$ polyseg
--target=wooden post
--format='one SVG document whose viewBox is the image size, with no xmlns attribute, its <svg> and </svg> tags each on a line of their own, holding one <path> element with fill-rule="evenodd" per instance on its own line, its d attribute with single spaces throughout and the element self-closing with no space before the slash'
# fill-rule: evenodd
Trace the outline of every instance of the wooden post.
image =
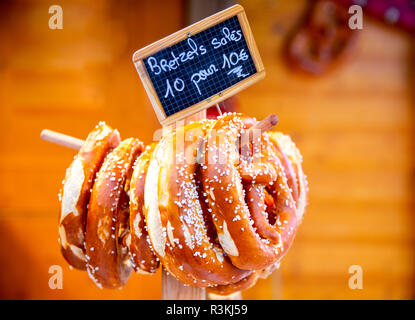
<svg viewBox="0 0 415 320">
<path fill-rule="evenodd" d="M 172 276 L 163 268 L 162 271 L 162 300 L 206 300 L 206 292 L 204 288 L 200 288 L 191 286 L 186 286 L 181 282 L 176 279 Z"/>
</svg>

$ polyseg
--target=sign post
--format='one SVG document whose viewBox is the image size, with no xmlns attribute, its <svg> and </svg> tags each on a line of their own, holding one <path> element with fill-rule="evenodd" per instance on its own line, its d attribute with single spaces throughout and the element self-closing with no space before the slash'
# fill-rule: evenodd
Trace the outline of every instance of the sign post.
<svg viewBox="0 0 415 320">
<path fill-rule="evenodd" d="M 175 121 L 182 120 L 187 122 L 206 118 L 206 109 L 226 99 L 263 78 L 266 74 L 243 7 L 239 5 L 234 5 L 170 35 L 135 52 L 133 56 L 133 61 L 159 121 L 164 126 L 174 127 Z M 170 275 L 163 268 L 162 281 L 162 299 L 206 299 L 205 289 L 185 286 Z"/>
</svg>

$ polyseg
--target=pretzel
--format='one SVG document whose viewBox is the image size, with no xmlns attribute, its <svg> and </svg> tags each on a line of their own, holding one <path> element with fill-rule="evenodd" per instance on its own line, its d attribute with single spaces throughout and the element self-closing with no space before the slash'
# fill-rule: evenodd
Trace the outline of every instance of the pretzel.
<svg viewBox="0 0 415 320">
<path fill-rule="evenodd" d="M 85 250 L 84 245 L 86 215 L 92 186 L 94 182 L 95 176 L 101 165 L 103 160 L 108 153 L 120 143 L 120 137 L 118 131 L 114 130 L 101 121 L 88 136 L 85 142 L 67 170 L 63 186 L 60 192 L 61 208 L 59 219 L 59 239 L 62 254 L 69 264 L 78 269 L 85 270 L 86 266 Z"/>
<path fill-rule="evenodd" d="M 241 269 L 250 270 L 262 270 L 278 262 L 291 244 L 296 232 L 296 208 L 287 183 L 287 179 L 272 145 L 265 135 L 261 135 L 259 143 L 262 153 L 255 152 L 259 158 L 250 163 L 243 161 L 238 164 L 239 153 L 235 147 L 238 137 L 246 127 L 246 121 L 239 116 L 228 115 L 219 119 L 211 129 L 219 137 L 220 144 L 216 143 L 208 132 L 205 144 L 205 156 L 208 164 L 203 167 L 202 174 L 203 185 L 206 192 L 214 223 L 217 231 L 220 244 L 234 265 Z M 242 180 L 237 165 L 246 167 L 243 171 L 252 172 L 252 176 L 246 175 Z M 260 171 L 260 181 L 255 180 Z M 266 200 L 271 202 L 266 208 L 265 204 Z M 254 167 L 260 167 L 257 172 Z"/>
<path fill-rule="evenodd" d="M 222 248 L 216 240 L 216 232 L 210 219 L 209 209 L 205 205 L 205 195 L 200 189 L 198 168 L 196 161 L 198 156 L 197 151 L 204 137 L 205 132 L 212 122 L 204 121 L 189 124 L 164 137 L 155 148 L 148 170 L 144 194 L 145 200 L 145 212 L 148 230 L 153 249 L 168 272 L 186 284 L 202 287 L 207 287 L 220 284 L 224 285 L 241 280 L 252 272 L 245 270 L 241 270 L 235 267 L 224 253 Z M 179 152 L 175 147 L 179 137 L 184 137 L 184 148 Z"/>
<path fill-rule="evenodd" d="M 121 142 L 106 158 L 98 173 L 94 184 L 88 209 L 85 241 L 87 264 L 87 270 L 91 278 L 95 281 L 97 285 L 109 288 L 120 288 L 126 283 L 132 270 L 125 238 L 129 231 L 129 199 L 128 194 L 133 167 L 133 163 L 143 150 L 143 144 L 137 139 L 130 138 Z"/>
<path fill-rule="evenodd" d="M 153 249 L 163 265 L 171 274 L 184 283 L 201 287 L 211 287 L 210 291 L 223 294 L 251 286 L 260 275 L 262 270 L 277 264 L 280 259 L 290 246 L 295 235 L 297 224 L 296 206 L 283 167 L 280 162 L 277 151 L 266 135 L 260 135 L 258 146 L 252 146 L 253 152 L 259 146 L 263 152 L 255 152 L 250 162 L 241 158 L 236 144 L 241 133 L 255 123 L 254 119 L 232 114 L 223 117 L 216 121 L 192 123 L 171 133 L 162 139 L 155 149 L 148 168 L 144 194 L 145 200 L 145 212 L 148 230 Z M 184 145 L 181 151 L 176 146 L 184 138 Z M 202 159 L 202 164 L 196 165 L 197 159 Z"/>
<path fill-rule="evenodd" d="M 144 212 L 144 186 L 145 186 L 147 170 L 156 144 L 154 143 L 149 146 L 145 150 L 136 161 L 130 187 L 130 235 L 128 239 L 128 246 L 131 256 L 131 260 L 135 271 L 138 272 L 151 274 L 156 272 L 159 266 L 159 260 L 155 255 L 151 247 L 146 226 Z"/>
</svg>

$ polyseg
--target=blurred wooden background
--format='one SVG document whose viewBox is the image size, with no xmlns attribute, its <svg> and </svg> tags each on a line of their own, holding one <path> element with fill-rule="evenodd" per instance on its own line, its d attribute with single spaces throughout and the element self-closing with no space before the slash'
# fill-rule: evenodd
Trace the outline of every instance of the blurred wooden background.
<svg viewBox="0 0 415 320">
<path fill-rule="evenodd" d="M 414 71 L 415 53 L 413 39 L 366 19 L 350 58 L 328 75 L 313 79 L 294 74 L 287 69 L 280 55 L 283 40 L 304 9 L 305 1 L 241 1 L 245 8 L 267 72 L 266 79 L 239 94 L 240 111 L 261 118 L 272 112 L 280 117 L 279 129 L 292 135 L 304 154 L 304 167 L 310 181 L 310 202 L 305 219 L 292 248 L 283 260 L 280 271 L 243 294 L 248 299 L 407 299 L 415 297 L 414 180 Z M 149 143 L 153 133 L 159 126 L 131 60 L 134 51 L 183 27 L 187 8 L 186 2 L 177 0 L 103 1 L 56 1 L 63 7 L 63 30 L 50 30 L 48 26 L 50 1 L 27 1 L 0 1 L 0 298 L 37 299 L 108 299 L 160 299 L 160 274 L 152 276 L 133 275 L 123 290 L 99 290 L 85 273 L 70 269 L 61 256 L 57 241 L 58 191 L 66 169 L 75 153 L 39 140 L 39 132 L 45 127 L 83 138 L 100 119 L 121 130 L 122 137 L 136 136 Z M 348 286 L 348 267 L 359 264 L 363 269 L 363 290 L 351 290 Z M 48 286 L 50 265 L 63 266 L 63 290 L 51 290 Z"/>
</svg>

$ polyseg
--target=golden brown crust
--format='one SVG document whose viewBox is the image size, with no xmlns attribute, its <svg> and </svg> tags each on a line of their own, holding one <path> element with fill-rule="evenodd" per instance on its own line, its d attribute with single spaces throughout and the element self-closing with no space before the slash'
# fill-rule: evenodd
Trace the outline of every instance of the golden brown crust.
<svg viewBox="0 0 415 320">
<path fill-rule="evenodd" d="M 121 142 L 106 158 L 96 177 L 92 192 L 88 210 L 85 241 L 87 262 L 87 270 L 90 276 L 98 285 L 109 288 L 118 288 L 123 286 L 128 279 L 132 270 L 129 260 L 128 250 L 122 238 L 128 233 L 129 225 L 129 199 L 126 188 L 126 183 L 131 177 L 133 164 L 135 160 L 143 150 L 143 144 L 137 139 L 130 138 Z"/>
<path fill-rule="evenodd" d="M 203 192 L 198 192 L 197 159 L 197 152 L 210 122 L 195 122 L 179 129 L 163 138 L 157 146 L 153 154 L 147 176 L 147 180 L 145 188 L 145 209 L 147 225 L 150 237 L 154 250 L 164 266 L 171 274 L 184 283 L 201 287 L 237 282 L 247 276 L 251 272 L 238 269 L 232 264 L 219 245 L 210 238 L 206 218 L 201 201 L 203 201 Z M 181 141 L 182 136 L 184 141 L 183 149 L 179 150 L 175 148 Z"/>
<path fill-rule="evenodd" d="M 235 266 L 241 269 L 252 270 L 258 270 L 266 268 L 279 260 L 289 246 L 295 234 L 296 226 L 296 211 L 292 197 L 287 184 L 287 180 L 272 145 L 265 135 L 261 135 L 257 144 L 261 152 L 255 152 L 250 163 L 240 159 L 239 154 L 235 147 L 238 138 L 246 127 L 244 119 L 237 115 L 232 114 L 220 118 L 210 130 L 217 136 L 213 137 L 208 131 L 205 148 L 205 157 L 207 164 L 202 171 L 203 182 L 218 234 L 221 245 Z M 265 212 L 265 197 L 268 193 L 267 189 L 271 192 L 270 196 L 275 200 L 275 206 L 272 212 Z M 245 172 L 252 172 L 251 176 L 244 176 L 245 185 L 237 168 L 237 163 L 246 167 Z M 273 222 L 266 219 L 258 220 L 259 216 L 273 214 L 275 218 Z M 274 237 L 268 237 L 265 228 L 272 233 Z M 258 172 L 260 172 L 261 182 L 257 181 Z"/>
<path fill-rule="evenodd" d="M 280 132 L 268 132 L 267 134 L 270 140 L 279 151 L 287 160 L 287 164 L 291 167 L 289 171 L 286 169 L 287 176 L 291 176 L 291 179 L 296 183 L 289 184 L 290 188 L 295 189 L 291 192 L 297 196 L 294 199 L 296 203 L 298 223 L 301 223 L 307 203 L 308 193 L 308 182 L 302 168 L 302 156 L 295 144 L 288 135 L 286 135 Z"/>
<path fill-rule="evenodd" d="M 211 293 L 224 296 L 225 295 L 229 295 L 236 292 L 248 289 L 256 284 L 256 283 L 259 278 L 260 272 L 254 271 L 249 275 L 238 282 L 225 285 L 220 285 L 213 287 L 211 287 L 207 289 L 209 293 Z"/>
<path fill-rule="evenodd" d="M 86 214 L 92 186 L 94 182 L 95 176 L 101 165 L 107 153 L 117 146 L 120 141 L 119 133 L 104 123 L 99 123 L 88 136 L 80 150 L 66 172 L 65 180 L 61 194 L 61 209 L 59 219 L 59 238 L 61 246 L 61 251 L 66 260 L 74 267 L 85 271 L 86 265 L 84 242 Z"/>
<path fill-rule="evenodd" d="M 144 189 L 147 171 L 153 151 L 156 145 L 157 144 L 153 143 L 145 149 L 145 150 L 135 162 L 133 175 L 131 179 L 130 190 L 130 230 L 129 249 L 133 266 L 136 272 L 155 273 L 159 266 L 159 260 L 154 253 L 151 247 L 146 225 L 144 213 Z"/>
</svg>

